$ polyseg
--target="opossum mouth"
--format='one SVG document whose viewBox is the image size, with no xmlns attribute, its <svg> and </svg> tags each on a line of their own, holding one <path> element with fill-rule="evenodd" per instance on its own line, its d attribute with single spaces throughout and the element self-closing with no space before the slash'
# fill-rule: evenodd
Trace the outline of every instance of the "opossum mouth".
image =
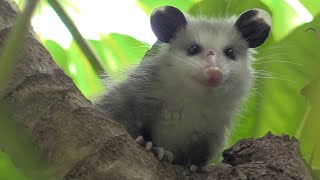
<svg viewBox="0 0 320 180">
<path fill-rule="evenodd" d="M 204 69 L 203 74 L 203 78 L 201 78 L 200 83 L 205 86 L 210 87 L 214 87 L 218 86 L 221 82 L 223 78 L 223 73 L 221 69 L 212 67 L 207 67 L 209 68 Z"/>
</svg>

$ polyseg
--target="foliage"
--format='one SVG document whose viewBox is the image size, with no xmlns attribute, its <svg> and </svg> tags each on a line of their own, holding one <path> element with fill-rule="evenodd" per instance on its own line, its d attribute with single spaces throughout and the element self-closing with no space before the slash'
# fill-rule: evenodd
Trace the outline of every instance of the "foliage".
<svg viewBox="0 0 320 180">
<path fill-rule="evenodd" d="M 315 0 L 299 0 L 313 16 L 313 22 L 302 24 L 291 20 L 299 15 L 295 9 L 288 5 L 285 0 L 274 1 L 268 0 L 249 0 L 242 4 L 239 0 L 221 0 L 217 1 L 207 0 L 188 0 L 184 1 L 172 0 L 155 1 L 151 0 L 137 0 L 137 4 L 147 15 L 151 14 L 152 9 L 161 5 L 173 5 L 193 15 L 220 16 L 238 14 L 250 8 L 262 8 L 272 13 L 273 22 L 272 35 L 264 45 L 258 49 L 258 53 L 253 64 L 256 79 L 253 92 L 246 103 L 244 103 L 241 113 L 236 117 L 234 129 L 231 134 L 229 145 L 243 138 L 250 137 L 258 137 L 263 135 L 268 131 L 280 134 L 284 133 L 294 136 L 300 140 L 302 153 L 306 161 L 313 169 L 315 176 L 320 177 L 320 145 L 317 139 L 320 135 L 320 126 L 319 115 L 320 99 L 316 92 L 319 92 L 319 77 L 317 73 L 320 59 L 320 38 L 314 30 L 305 31 L 309 28 L 320 29 L 320 4 Z M 108 75 L 115 77 L 120 70 L 131 64 L 137 64 L 150 45 L 126 35 L 113 33 L 106 35 L 101 35 L 100 40 L 87 40 L 102 61 L 105 70 Z M 74 81 L 77 86 L 85 96 L 89 97 L 103 90 L 97 74 L 75 42 L 72 42 L 69 48 L 63 48 L 56 42 L 49 40 L 42 40 L 55 60 Z M 6 167 L 14 169 L 4 155 L 0 154 L 0 163 L 8 164 Z M 6 176 L 9 172 L 0 174 L 0 179 Z M 0 172 L 5 171 L 0 164 Z M 65 5 L 72 3 L 64 0 Z M 303 96 L 299 93 L 303 88 Z"/>
</svg>

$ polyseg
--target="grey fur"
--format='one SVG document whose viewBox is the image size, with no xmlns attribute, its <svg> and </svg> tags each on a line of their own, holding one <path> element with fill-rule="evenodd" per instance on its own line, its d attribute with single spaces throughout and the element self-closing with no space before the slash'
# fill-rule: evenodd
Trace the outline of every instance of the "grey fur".
<svg viewBox="0 0 320 180">
<path fill-rule="evenodd" d="M 151 139 L 147 136 L 149 136 L 150 132 L 148 132 L 150 122 L 152 122 L 157 117 L 162 105 L 161 100 L 151 96 L 147 93 L 152 90 L 152 84 L 157 81 L 157 68 L 155 64 L 145 63 L 146 60 L 142 60 L 140 64 L 134 71 L 130 73 L 125 81 L 119 84 L 110 87 L 109 92 L 102 97 L 97 104 L 97 106 L 104 110 L 112 119 L 117 121 L 121 123 L 126 126 L 129 133 L 134 137 L 138 137 L 139 135 L 143 135 L 147 139 Z"/>
</svg>

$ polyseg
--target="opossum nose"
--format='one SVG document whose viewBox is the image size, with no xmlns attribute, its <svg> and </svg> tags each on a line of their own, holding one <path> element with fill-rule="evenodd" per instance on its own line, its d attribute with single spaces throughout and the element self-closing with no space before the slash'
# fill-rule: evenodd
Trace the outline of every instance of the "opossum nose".
<svg viewBox="0 0 320 180">
<path fill-rule="evenodd" d="M 211 48 L 209 49 L 205 49 L 203 53 L 204 58 L 203 56 L 204 61 L 206 61 L 208 66 L 214 67 L 216 63 L 216 50 Z"/>
<path fill-rule="evenodd" d="M 208 51 L 207 49 L 205 53 L 207 57 L 210 56 L 214 56 L 215 54 L 215 50 L 213 49 L 208 49 Z"/>
</svg>

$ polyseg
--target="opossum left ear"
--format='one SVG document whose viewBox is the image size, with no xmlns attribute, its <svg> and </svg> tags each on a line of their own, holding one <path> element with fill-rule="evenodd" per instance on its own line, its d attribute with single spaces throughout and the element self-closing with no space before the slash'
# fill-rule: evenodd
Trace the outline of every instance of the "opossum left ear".
<svg viewBox="0 0 320 180">
<path fill-rule="evenodd" d="M 186 19 L 183 13 L 178 9 L 174 7 L 170 6 L 165 6 L 157 8 L 152 12 L 152 13 L 150 21 L 151 25 L 151 27 L 154 33 L 159 40 L 164 43 L 169 43 L 171 39 L 175 37 L 176 33 L 185 27 L 187 23 Z"/>
<path fill-rule="evenodd" d="M 252 9 L 247 11 L 246 11 L 240 15 L 236 22 L 234 26 L 238 29 L 244 39 L 247 41 L 250 48 L 254 48 L 259 46 L 263 44 L 268 37 L 270 32 L 271 26 L 271 19 L 270 15 L 266 11 L 259 9 Z"/>
</svg>

